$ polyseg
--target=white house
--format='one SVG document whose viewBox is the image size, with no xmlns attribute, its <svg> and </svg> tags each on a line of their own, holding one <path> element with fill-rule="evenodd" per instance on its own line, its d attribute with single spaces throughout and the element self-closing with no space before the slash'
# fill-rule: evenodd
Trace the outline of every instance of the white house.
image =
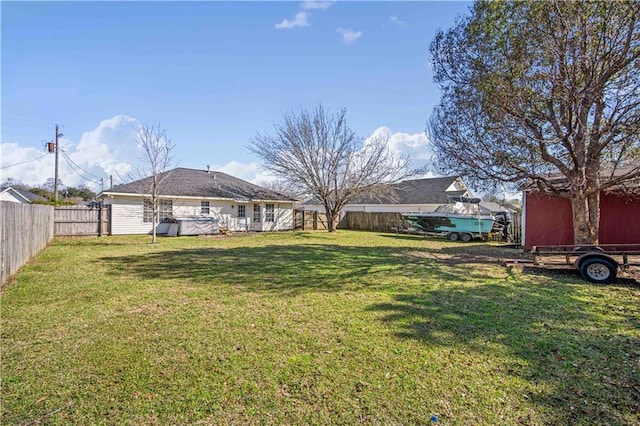
<svg viewBox="0 0 640 426">
<path fill-rule="evenodd" d="M 218 225 L 232 231 L 276 231 L 293 229 L 293 207 L 294 199 L 220 172 L 182 168 L 177 168 L 163 173 L 159 189 L 160 197 L 160 222 L 157 233 L 168 233 L 169 225 L 166 220 L 170 218 L 216 218 Z M 111 206 L 111 234 L 147 234 L 152 232 L 152 214 L 150 197 L 151 177 L 116 186 L 98 195 L 105 206 Z"/>
<path fill-rule="evenodd" d="M 342 214 L 350 211 L 371 212 L 431 212 L 441 205 L 449 202 L 448 196 L 462 196 L 467 197 L 471 196 L 469 189 L 459 176 L 452 176 L 448 177 L 442 177 L 408 180 L 392 185 L 392 191 L 387 195 L 378 198 L 363 196 L 352 201 L 343 208 Z M 323 212 L 325 207 L 310 199 L 301 206 L 304 210 Z"/>
<path fill-rule="evenodd" d="M 0 187 L 0 201 L 6 201 L 22 203 L 30 203 L 39 199 L 43 199 L 42 197 L 27 190 L 21 188 L 17 188 L 10 186 L 5 187 Z"/>
</svg>

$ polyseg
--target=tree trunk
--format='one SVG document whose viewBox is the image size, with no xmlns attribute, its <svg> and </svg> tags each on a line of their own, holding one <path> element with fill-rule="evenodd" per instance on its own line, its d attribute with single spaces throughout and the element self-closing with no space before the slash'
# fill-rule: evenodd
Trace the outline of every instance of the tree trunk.
<svg viewBox="0 0 640 426">
<path fill-rule="evenodd" d="M 600 203 L 599 194 L 595 194 L 588 197 L 583 191 L 576 191 L 571 196 L 571 201 L 573 216 L 574 245 L 597 245 L 599 242 L 599 207 Z"/>
<path fill-rule="evenodd" d="M 336 216 L 334 212 L 328 210 L 326 211 L 327 223 L 327 228 L 328 232 L 335 232 L 335 218 Z"/>
<path fill-rule="evenodd" d="M 158 219 L 159 215 L 158 208 L 155 204 L 157 204 L 157 200 L 156 203 L 152 203 L 153 207 L 152 222 L 152 244 L 156 244 L 157 240 L 157 227 Z"/>
</svg>

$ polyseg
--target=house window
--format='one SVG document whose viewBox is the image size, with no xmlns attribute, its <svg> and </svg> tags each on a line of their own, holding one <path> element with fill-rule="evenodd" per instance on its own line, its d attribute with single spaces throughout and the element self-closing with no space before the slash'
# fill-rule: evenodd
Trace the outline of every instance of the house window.
<svg viewBox="0 0 640 426">
<path fill-rule="evenodd" d="M 257 223 L 259 223 L 261 220 L 261 206 L 258 204 L 254 204 L 253 209 L 253 221 Z"/>
<path fill-rule="evenodd" d="M 245 218 L 246 216 L 246 206 L 244 205 L 238 205 L 238 213 L 237 217 L 240 218 Z"/>
<path fill-rule="evenodd" d="M 208 201 L 201 201 L 201 214 L 206 215 L 210 214 L 210 202 Z"/>
<path fill-rule="evenodd" d="M 265 207 L 265 222 L 274 222 L 275 205 L 273 204 L 266 204 Z"/>
<path fill-rule="evenodd" d="M 166 219 L 172 216 L 172 200 L 158 200 L 158 207 L 159 223 Z M 143 223 L 151 223 L 153 215 L 153 208 L 151 200 L 145 199 L 143 207 Z"/>
</svg>

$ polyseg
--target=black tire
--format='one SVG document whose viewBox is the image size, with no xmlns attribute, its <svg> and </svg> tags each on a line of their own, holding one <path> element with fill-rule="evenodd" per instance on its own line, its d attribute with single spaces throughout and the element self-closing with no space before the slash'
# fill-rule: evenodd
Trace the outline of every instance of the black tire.
<svg viewBox="0 0 640 426">
<path fill-rule="evenodd" d="M 459 234 L 455 232 L 452 232 L 448 234 L 448 239 L 451 241 L 458 241 L 460 239 L 460 235 Z"/>
<path fill-rule="evenodd" d="M 582 278 L 593 283 L 606 284 L 615 280 L 617 272 L 617 268 L 611 261 L 600 258 L 588 258 L 579 265 L 579 270 Z"/>
<path fill-rule="evenodd" d="M 473 238 L 472 234 L 468 233 L 462 233 L 460 239 L 464 242 L 469 242 L 473 240 Z"/>
</svg>

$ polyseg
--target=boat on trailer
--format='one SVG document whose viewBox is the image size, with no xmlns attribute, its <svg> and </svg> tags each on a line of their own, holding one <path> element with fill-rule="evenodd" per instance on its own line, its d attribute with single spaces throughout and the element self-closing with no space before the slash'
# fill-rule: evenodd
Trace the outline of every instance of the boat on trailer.
<svg viewBox="0 0 640 426">
<path fill-rule="evenodd" d="M 454 241 L 461 240 L 467 242 L 475 239 L 487 237 L 492 231 L 496 231 L 496 219 L 492 216 L 480 215 L 477 205 L 482 201 L 478 198 L 472 198 L 458 196 L 449 198 L 451 203 L 439 206 L 434 212 L 410 212 L 402 213 L 402 217 L 409 225 L 411 230 L 418 233 L 446 235 L 449 240 Z"/>
</svg>

